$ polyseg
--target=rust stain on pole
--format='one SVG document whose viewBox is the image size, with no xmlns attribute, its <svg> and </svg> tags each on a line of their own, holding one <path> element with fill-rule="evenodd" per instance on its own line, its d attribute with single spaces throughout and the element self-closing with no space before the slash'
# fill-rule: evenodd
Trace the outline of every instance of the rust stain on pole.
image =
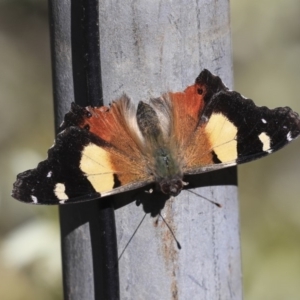
<svg viewBox="0 0 300 300">
<path fill-rule="evenodd" d="M 160 226 L 161 228 L 162 252 L 164 259 L 166 269 L 170 277 L 171 281 L 171 286 L 170 284 L 172 299 L 174 300 L 178 300 L 178 285 L 177 281 L 178 261 L 178 250 L 176 246 L 176 242 L 172 234 L 172 233 L 163 220 L 161 220 Z M 166 222 L 170 227 L 176 237 L 177 226 L 174 221 L 174 212 L 172 208 L 172 205 L 175 198 L 172 198 L 168 200 L 164 209 L 162 212 L 165 215 L 164 218 Z"/>
</svg>

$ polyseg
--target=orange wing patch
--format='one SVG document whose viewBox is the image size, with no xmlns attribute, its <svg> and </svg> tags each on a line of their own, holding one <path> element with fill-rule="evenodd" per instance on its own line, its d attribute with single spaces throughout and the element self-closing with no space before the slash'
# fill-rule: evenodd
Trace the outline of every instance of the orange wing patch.
<svg viewBox="0 0 300 300">
<path fill-rule="evenodd" d="M 168 93 L 172 103 L 173 127 L 174 134 L 179 145 L 178 146 L 184 149 L 190 142 L 191 137 L 194 133 L 199 121 L 199 116 L 204 106 L 203 96 L 197 93 L 198 87 L 197 85 L 193 85 L 186 88 L 184 92 Z"/>
<path fill-rule="evenodd" d="M 89 131 L 93 133 L 108 143 L 118 148 L 118 150 L 135 159 L 142 159 L 140 150 L 142 142 L 142 140 L 136 123 L 134 107 L 130 103 L 128 98 L 125 96 L 118 101 L 112 103 L 111 107 L 88 107 L 88 111 L 91 113 L 91 117 L 86 117 L 80 127 L 88 126 Z"/>
<path fill-rule="evenodd" d="M 219 113 L 212 114 L 208 120 L 204 121 L 201 118 L 206 102 L 212 91 L 208 90 L 206 85 L 197 83 L 194 85 L 190 86 L 182 93 L 170 93 L 173 108 L 174 124 L 174 134 L 178 142 L 179 148 L 182 153 L 179 154 L 184 162 L 183 167 L 186 170 L 203 167 L 208 165 L 215 164 L 214 154 L 220 162 L 230 162 L 237 159 L 237 129 L 233 123 L 228 120 L 225 116 Z"/>
<path fill-rule="evenodd" d="M 80 169 L 85 173 L 87 178 L 90 182 L 96 191 L 102 194 L 110 191 L 117 187 L 144 181 L 148 182 L 150 177 L 149 177 L 140 161 L 137 162 L 121 154 L 113 147 L 100 147 L 97 145 L 90 143 L 83 149 L 80 164 Z"/>
<path fill-rule="evenodd" d="M 81 155 L 80 168 L 86 175 L 88 179 L 97 192 L 104 193 L 112 190 L 117 187 L 137 182 L 148 181 L 151 176 L 147 173 L 147 162 L 141 151 L 143 144 L 143 139 L 138 128 L 136 121 L 134 107 L 126 96 L 124 96 L 117 101 L 112 103 L 110 107 L 103 106 L 101 107 L 87 107 L 81 114 L 81 118 L 72 122 L 78 126 L 87 130 L 95 135 L 100 142 L 96 144 L 92 142 L 85 146 Z"/>
<path fill-rule="evenodd" d="M 169 93 L 172 102 L 174 135 L 178 145 L 180 158 L 184 161 L 183 166 L 184 170 L 205 165 L 212 164 L 213 160 L 211 152 L 211 144 L 203 128 L 199 123 L 205 105 L 204 98 L 206 91 L 205 87 L 198 84 L 187 87 L 184 92 L 173 93 Z"/>
</svg>

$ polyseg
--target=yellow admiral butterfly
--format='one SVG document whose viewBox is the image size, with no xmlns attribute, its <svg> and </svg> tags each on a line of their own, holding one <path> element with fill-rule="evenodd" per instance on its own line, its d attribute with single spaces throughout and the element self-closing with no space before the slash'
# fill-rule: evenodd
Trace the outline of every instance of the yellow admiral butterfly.
<svg viewBox="0 0 300 300">
<path fill-rule="evenodd" d="M 287 107 L 270 110 L 266 107 L 256 107 L 252 100 L 245 98 L 235 91 L 230 91 L 217 76 L 212 75 L 208 70 L 203 70 L 197 78 L 194 85 L 187 87 L 184 92 L 167 93 L 158 98 L 151 99 L 149 103 L 139 102 L 137 110 L 125 94 L 109 107 L 89 107 L 83 108 L 73 103 L 70 112 L 66 114 L 55 144 L 48 152 L 48 159 L 40 163 L 37 168 L 19 174 L 13 188 L 12 196 L 21 201 L 37 204 L 62 204 L 89 200 L 138 188 L 153 183 L 162 193 L 172 196 L 178 195 L 186 184 L 183 179 L 184 175 L 208 172 L 250 161 L 267 155 L 281 148 L 299 136 L 300 130 L 300 116 Z"/>
</svg>

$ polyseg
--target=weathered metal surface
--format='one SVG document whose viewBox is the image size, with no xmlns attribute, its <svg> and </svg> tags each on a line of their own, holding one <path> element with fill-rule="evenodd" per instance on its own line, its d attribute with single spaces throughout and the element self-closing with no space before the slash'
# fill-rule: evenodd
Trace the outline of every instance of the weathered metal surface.
<svg viewBox="0 0 300 300">
<path fill-rule="evenodd" d="M 229 1 L 211 1 L 207 0 L 189 1 L 115 1 L 101 1 L 99 10 L 101 62 L 104 103 L 108 103 L 125 93 L 136 103 L 157 96 L 166 91 L 180 91 L 192 83 L 203 68 L 207 68 L 212 72 L 219 75 L 230 88 L 233 84 L 232 73 L 229 8 Z M 169 230 L 161 220 L 148 216 L 126 250 L 120 262 L 121 299 L 242 299 L 240 253 L 237 192 L 235 169 L 229 169 L 222 172 L 216 172 L 199 177 L 196 181 L 200 187 L 196 192 L 223 205 L 221 209 L 199 197 L 184 190 L 178 197 L 167 202 L 162 214 L 174 232 L 182 247 L 179 251 Z M 116 214 L 119 248 L 120 253 L 144 215 L 143 208 L 132 203 L 117 210 Z"/>
</svg>

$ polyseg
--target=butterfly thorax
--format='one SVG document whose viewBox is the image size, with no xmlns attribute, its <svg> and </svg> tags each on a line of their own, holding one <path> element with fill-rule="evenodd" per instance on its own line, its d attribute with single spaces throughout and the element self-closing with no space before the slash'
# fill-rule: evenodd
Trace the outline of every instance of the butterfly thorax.
<svg viewBox="0 0 300 300">
<path fill-rule="evenodd" d="M 178 195 L 183 188 L 182 173 L 176 154 L 171 150 L 170 144 L 162 130 L 159 119 L 154 109 L 149 105 L 143 102 L 140 102 L 137 111 L 137 123 L 142 135 L 144 139 L 144 154 L 148 157 L 149 163 L 149 171 L 154 178 L 160 190 L 165 194 L 172 196 Z"/>
<path fill-rule="evenodd" d="M 154 156 L 154 175 L 157 183 L 162 193 L 172 196 L 177 196 L 181 191 L 183 187 L 182 174 L 180 167 L 177 162 L 174 158 L 171 151 L 166 148 L 160 148 L 155 151 Z"/>
</svg>

